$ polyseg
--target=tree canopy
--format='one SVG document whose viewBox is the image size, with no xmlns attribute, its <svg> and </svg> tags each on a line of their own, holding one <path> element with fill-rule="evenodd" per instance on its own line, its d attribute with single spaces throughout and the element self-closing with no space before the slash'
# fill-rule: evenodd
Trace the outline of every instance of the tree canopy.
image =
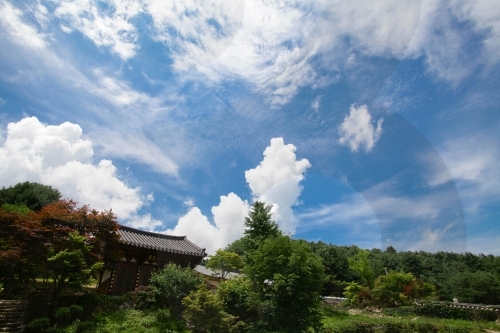
<svg viewBox="0 0 500 333">
<path fill-rule="evenodd" d="M 269 237 L 275 237 L 281 235 L 278 224 L 273 220 L 271 212 L 272 206 L 271 206 L 259 201 L 255 201 L 250 210 L 249 215 L 245 219 L 245 228 L 244 234 L 257 241 L 260 241 Z"/>
<path fill-rule="evenodd" d="M 206 263 L 206 267 L 215 271 L 221 278 L 225 279 L 230 272 L 238 271 L 243 268 L 244 264 L 242 258 L 237 253 L 223 250 L 217 250 L 215 255 L 211 256 Z"/>
<path fill-rule="evenodd" d="M 52 203 L 61 199 L 61 193 L 56 189 L 50 186 L 27 181 L 7 188 L 3 187 L 0 191 L 0 206 L 7 204 L 21 206 L 26 206 L 29 210 L 38 211 L 48 204 Z"/>
<path fill-rule="evenodd" d="M 95 275 L 102 262 L 109 262 L 119 257 L 118 241 L 120 237 L 117 233 L 118 225 L 115 215 L 110 211 L 99 212 L 85 205 L 78 207 L 76 202 L 69 200 L 59 200 L 45 205 L 37 211 L 12 209 L 9 205 L 0 207 L 0 278 L 4 285 L 5 291 L 15 293 L 17 288 L 34 279 L 50 277 L 56 282 L 55 289 L 59 290 L 66 286 L 77 287 L 88 281 L 88 278 Z"/>
</svg>

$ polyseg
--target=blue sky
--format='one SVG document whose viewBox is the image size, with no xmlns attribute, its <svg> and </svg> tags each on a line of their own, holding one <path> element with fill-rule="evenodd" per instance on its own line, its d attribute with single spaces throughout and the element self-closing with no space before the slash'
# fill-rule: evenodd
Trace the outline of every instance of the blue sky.
<svg viewBox="0 0 500 333">
<path fill-rule="evenodd" d="M 500 111 L 500 7 L 491 1 L 342 1 L 338 0 L 290 1 L 199 1 L 123 0 L 117 1 L 68 0 L 0 1 L 0 186 L 10 186 L 28 179 L 58 187 L 64 196 L 97 209 L 113 209 L 121 223 L 143 229 L 184 235 L 211 253 L 243 235 L 243 220 L 254 199 L 272 204 L 274 217 L 286 233 L 306 240 L 383 249 L 390 245 L 399 250 L 449 251 L 500 254 Z"/>
</svg>

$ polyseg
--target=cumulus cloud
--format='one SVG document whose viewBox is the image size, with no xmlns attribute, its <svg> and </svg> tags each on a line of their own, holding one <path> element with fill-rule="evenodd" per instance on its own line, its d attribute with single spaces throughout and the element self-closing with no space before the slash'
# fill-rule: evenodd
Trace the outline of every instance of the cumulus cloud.
<svg viewBox="0 0 500 333">
<path fill-rule="evenodd" d="M 356 152 L 363 146 L 365 147 L 365 151 L 368 152 L 372 150 L 375 144 L 379 139 L 382 133 L 382 126 L 383 120 L 382 118 L 377 121 L 376 128 L 372 123 L 371 114 L 370 114 L 366 105 L 363 105 L 358 108 L 354 106 L 350 106 L 350 113 L 345 117 L 343 122 L 339 128 L 339 134 L 340 136 L 339 143 L 349 147 L 351 151 Z"/>
<path fill-rule="evenodd" d="M 264 158 L 258 166 L 245 172 L 245 177 L 255 199 L 263 201 L 273 206 L 273 217 L 285 233 L 293 233 L 297 226 L 297 219 L 294 215 L 292 208 L 296 203 L 302 189 L 299 183 L 303 179 L 305 171 L 310 167 L 310 163 L 305 159 L 297 160 L 295 153 L 296 147 L 290 143 L 285 146 L 283 138 L 273 138 L 264 152 Z M 206 248 L 208 253 L 214 253 L 218 248 L 222 248 L 243 235 L 244 229 L 244 219 L 248 214 L 250 204 L 231 192 L 226 196 L 221 196 L 219 205 L 212 207 L 213 224 L 197 207 L 191 207 L 187 214 L 181 217 L 175 227 L 165 232 L 180 235 L 189 234 L 189 239 L 199 245 Z"/>
<path fill-rule="evenodd" d="M 297 218 L 294 216 L 292 208 L 296 203 L 302 189 L 300 185 L 306 171 L 311 165 L 307 159 L 298 160 L 295 154 L 296 148 L 293 144 L 289 144 L 285 145 L 283 138 L 273 138 L 263 154 L 264 158 L 258 166 L 245 172 L 245 177 L 254 197 L 269 204 L 273 205 L 274 218 L 279 224 L 282 230 L 287 233 L 294 233 L 297 223 Z"/>
<path fill-rule="evenodd" d="M 72 199 L 82 204 L 88 204 L 93 208 L 100 210 L 112 209 L 119 219 L 127 219 L 135 216 L 136 211 L 144 204 L 144 199 L 140 194 L 140 188 L 131 188 L 116 176 L 116 167 L 108 160 L 102 160 L 96 164 L 92 163 L 93 150 L 91 142 L 82 138 L 82 131 L 81 126 L 67 122 L 56 126 L 42 124 L 36 117 L 29 117 L 7 126 L 6 140 L 0 148 L 0 185 L 5 186 L 12 186 L 19 182 L 28 181 L 38 182 L 56 187 L 60 190 L 64 197 Z"/>
<path fill-rule="evenodd" d="M 247 215 L 249 210 L 249 205 L 247 201 L 244 201 L 235 194 L 231 192 L 226 196 L 221 196 L 219 205 L 212 207 L 212 213 L 214 224 L 210 223 L 207 217 L 202 213 L 198 207 L 192 207 L 187 214 L 181 217 L 174 228 L 166 231 L 167 234 L 184 235 L 189 235 L 189 239 L 200 246 L 205 248 L 208 254 L 213 254 L 217 249 L 222 248 L 243 235 L 244 227 L 244 219 Z"/>
</svg>

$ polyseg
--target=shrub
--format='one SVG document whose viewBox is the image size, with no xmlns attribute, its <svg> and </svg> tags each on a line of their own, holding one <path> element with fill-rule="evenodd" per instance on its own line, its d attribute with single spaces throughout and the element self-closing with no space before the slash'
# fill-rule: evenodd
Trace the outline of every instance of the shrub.
<svg viewBox="0 0 500 333">
<path fill-rule="evenodd" d="M 236 317 L 233 316 L 223 311 L 223 302 L 213 293 L 209 290 L 207 286 L 203 284 L 196 291 L 192 291 L 183 301 L 183 303 L 186 308 L 183 315 L 188 323 L 193 326 L 193 332 L 198 333 L 208 332 L 219 333 L 229 333 L 235 331 L 237 328 Z"/>
<path fill-rule="evenodd" d="M 495 321 L 498 317 L 496 313 L 492 311 L 475 309 L 467 308 L 460 308 L 445 304 L 433 303 L 425 303 L 422 305 L 414 307 L 416 314 L 424 316 L 448 319 L 478 320 Z"/>
<path fill-rule="evenodd" d="M 383 314 L 394 317 L 398 317 L 413 316 L 417 315 L 416 310 L 414 306 L 403 306 L 399 307 L 383 308 Z"/>
<path fill-rule="evenodd" d="M 30 322 L 25 328 L 25 333 L 50 333 L 55 331 L 56 330 L 51 327 L 51 324 L 49 318 L 37 318 Z"/>
<path fill-rule="evenodd" d="M 161 307 L 168 307 L 174 315 L 180 318 L 183 310 L 182 300 L 192 291 L 196 289 L 203 282 L 203 278 L 197 275 L 193 270 L 188 267 L 184 268 L 178 265 L 172 263 L 167 265 L 161 270 L 152 274 L 150 281 L 152 295 L 157 305 Z"/>
</svg>

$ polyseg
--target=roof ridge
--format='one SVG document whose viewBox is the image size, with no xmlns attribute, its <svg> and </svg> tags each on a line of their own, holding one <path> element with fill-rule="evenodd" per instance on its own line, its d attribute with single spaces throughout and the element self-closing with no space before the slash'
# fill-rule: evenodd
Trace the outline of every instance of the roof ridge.
<svg viewBox="0 0 500 333">
<path fill-rule="evenodd" d="M 119 229 L 146 235 L 150 236 L 155 237 L 170 239 L 187 240 L 187 236 L 186 235 L 182 236 L 172 235 L 147 231 L 142 230 L 133 228 L 128 226 L 120 225 L 119 224 Z"/>
</svg>

